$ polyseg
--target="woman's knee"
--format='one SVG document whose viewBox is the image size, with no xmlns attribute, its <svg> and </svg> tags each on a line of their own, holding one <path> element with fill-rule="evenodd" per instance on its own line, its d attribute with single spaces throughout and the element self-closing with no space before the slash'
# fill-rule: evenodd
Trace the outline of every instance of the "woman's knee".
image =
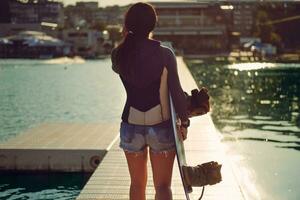
<svg viewBox="0 0 300 200">
<path fill-rule="evenodd" d="M 137 191 L 143 191 L 141 192 L 145 191 L 146 187 L 146 184 L 143 182 L 139 182 L 141 183 L 134 182 L 136 183 L 131 183 L 131 184 L 130 186 L 131 190 L 135 191 L 139 192 Z"/>
<path fill-rule="evenodd" d="M 155 190 L 156 192 L 155 196 L 155 200 L 172 200 L 172 194 L 171 187 L 168 185 L 157 185 L 159 186 L 155 186 Z"/>
<path fill-rule="evenodd" d="M 171 186 L 168 184 L 159 184 L 161 185 L 156 185 L 155 188 L 156 192 L 158 193 L 171 192 Z"/>
</svg>

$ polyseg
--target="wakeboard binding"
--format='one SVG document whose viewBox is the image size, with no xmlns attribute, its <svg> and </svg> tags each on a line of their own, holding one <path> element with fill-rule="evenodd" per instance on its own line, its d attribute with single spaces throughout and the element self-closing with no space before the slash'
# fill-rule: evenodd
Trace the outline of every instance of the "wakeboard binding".
<svg viewBox="0 0 300 200">
<path fill-rule="evenodd" d="M 189 192 L 191 192 L 193 187 L 203 187 L 201 195 L 199 199 L 203 197 L 204 190 L 204 186 L 209 185 L 213 185 L 218 183 L 222 181 L 221 170 L 222 165 L 214 161 L 209 162 L 205 163 L 195 166 L 191 166 L 183 165 L 182 167 L 183 177 L 187 188 L 189 188 Z M 200 90 L 194 89 L 191 91 L 191 95 L 185 92 L 189 118 L 206 114 L 210 111 L 209 97 L 207 88 L 202 87 Z"/>
<path fill-rule="evenodd" d="M 208 91 L 206 88 L 202 87 L 200 90 L 196 89 L 194 89 L 191 91 L 191 95 L 185 92 L 189 118 L 191 117 L 203 115 L 210 111 L 209 98 Z"/>
<path fill-rule="evenodd" d="M 222 165 L 218 164 L 217 162 L 211 161 L 212 162 L 203 163 L 203 164 L 192 167 L 193 166 L 182 166 L 182 168 L 184 176 L 185 183 L 189 186 L 194 187 L 200 187 L 208 185 L 213 185 L 219 183 L 222 179 L 221 173 L 221 169 Z"/>
</svg>

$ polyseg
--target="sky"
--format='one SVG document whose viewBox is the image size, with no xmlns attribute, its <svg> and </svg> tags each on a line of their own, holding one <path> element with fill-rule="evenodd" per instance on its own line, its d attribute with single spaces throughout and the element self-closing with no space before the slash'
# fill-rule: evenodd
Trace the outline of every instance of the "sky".
<svg viewBox="0 0 300 200">
<path fill-rule="evenodd" d="M 72 4 L 74 5 L 76 2 L 77 1 L 97 1 L 99 2 L 99 6 L 102 7 L 110 6 L 115 5 L 126 5 L 132 3 L 138 2 L 140 1 L 144 1 L 142 0 L 63 0 L 63 1 L 65 5 Z M 154 1 L 169 1 L 167 0 L 151 0 Z"/>
<path fill-rule="evenodd" d="M 141 1 L 148 1 L 146 0 L 62 0 L 65 4 L 66 5 L 71 4 L 75 4 L 76 1 L 97 1 L 99 2 L 99 6 L 103 7 L 115 5 L 126 5 L 130 3 L 133 3 Z M 175 1 L 173 0 L 149 0 L 152 1 Z M 297 1 L 299 2 L 300 0 L 286 0 L 289 1 Z M 174 0 L 176 1 L 178 0 Z"/>
<path fill-rule="evenodd" d="M 100 7 L 104 7 L 114 5 L 125 5 L 136 1 L 132 0 L 63 0 L 63 1 L 65 5 L 72 4 L 74 5 L 76 2 L 77 1 L 88 1 L 86 2 L 93 1 L 98 1 Z"/>
</svg>

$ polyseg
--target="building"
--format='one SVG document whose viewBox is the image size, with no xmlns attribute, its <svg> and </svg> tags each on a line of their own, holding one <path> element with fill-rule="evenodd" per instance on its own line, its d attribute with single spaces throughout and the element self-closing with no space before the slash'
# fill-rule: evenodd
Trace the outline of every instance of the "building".
<svg viewBox="0 0 300 200">
<path fill-rule="evenodd" d="M 0 13 L 0 23 L 10 23 L 11 19 L 9 7 L 9 0 L 1 0 Z"/>
<path fill-rule="evenodd" d="M 72 44 L 72 53 L 75 55 L 79 55 L 83 57 L 89 58 L 93 58 L 100 54 L 104 51 L 103 47 L 103 43 L 105 40 L 104 36 L 105 37 L 102 32 L 96 30 L 86 29 L 78 29 L 80 30 L 74 29 L 63 30 L 63 40 L 71 44 Z"/>
<path fill-rule="evenodd" d="M 163 41 L 171 42 L 175 49 L 185 54 L 197 54 L 220 53 L 226 51 L 228 47 L 228 39 L 226 21 L 224 13 L 219 4 L 207 2 L 194 2 L 190 1 L 184 2 L 150 2 L 156 9 L 158 16 L 158 24 L 154 31 L 154 38 Z"/>
<path fill-rule="evenodd" d="M 0 33 L 0 37 L 4 37 L 6 36 L 18 34 L 19 32 L 29 30 L 38 31 L 42 31 L 42 26 L 40 24 L 36 23 L 23 23 L 19 24 L 7 23 L 1 23 L 0 26 L 1 26 Z"/>
<path fill-rule="evenodd" d="M 93 1 L 89 2 L 76 2 L 76 7 L 85 9 L 89 9 L 93 10 L 98 8 L 98 2 L 96 1 L 93 2 Z"/>
<path fill-rule="evenodd" d="M 0 58 L 51 58 L 56 57 L 67 56 L 71 54 L 70 50 L 71 44 L 66 43 L 61 40 L 48 35 L 42 32 L 32 31 L 22 31 L 15 35 L 8 36 L 6 37 L 0 38 Z"/>
<path fill-rule="evenodd" d="M 11 1 L 10 3 L 11 23 L 19 24 L 24 23 L 40 23 L 42 22 L 55 23 L 59 26 L 62 26 L 64 22 L 63 15 L 63 5 L 61 2 L 55 1 L 44 0 L 40 0 L 38 1 L 28 1 L 28 3 L 22 3 L 18 1 Z"/>
<path fill-rule="evenodd" d="M 252 2 L 235 2 L 231 5 L 233 5 L 232 18 L 233 25 L 232 26 L 232 31 L 240 34 L 240 37 L 249 37 L 253 35 L 254 28 L 255 22 L 255 10 L 256 4 Z"/>
<path fill-rule="evenodd" d="M 95 21 L 110 25 L 116 25 L 123 24 L 124 16 L 124 15 L 121 10 L 117 10 L 113 11 L 107 10 L 102 9 L 102 10 L 95 11 L 93 17 Z"/>
<path fill-rule="evenodd" d="M 76 2 L 76 4 L 74 5 L 69 5 L 64 8 L 65 20 L 65 25 L 69 28 L 74 27 L 72 28 L 80 27 L 82 28 L 83 27 L 87 28 L 96 21 L 94 16 L 98 9 L 98 2 Z"/>
<path fill-rule="evenodd" d="M 31 0 L 25 1 L 12 0 L 8 1 L 9 7 L 8 5 L 10 20 L 1 24 L 0 36 L 16 34 L 20 31 L 32 30 L 35 31 L 40 31 L 42 30 L 50 33 L 58 27 L 63 27 L 64 23 L 63 4 L 59 1 L 39 0 Z"/>
</svg>

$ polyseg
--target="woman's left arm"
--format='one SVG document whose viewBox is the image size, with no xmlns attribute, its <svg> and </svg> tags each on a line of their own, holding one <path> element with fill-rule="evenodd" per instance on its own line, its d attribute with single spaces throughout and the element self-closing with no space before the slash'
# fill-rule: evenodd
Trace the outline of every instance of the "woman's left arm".
<svg viewBox="0 0 300 200">
<path fill-rule="evenodd" d="M 116 57 L 117 52 L 117 48 L 114 48 L 111 53 L 111 57 L 112 67 L 113 71 L 119 74 L 119 67 L 117 66 Z"/>
</svg>

